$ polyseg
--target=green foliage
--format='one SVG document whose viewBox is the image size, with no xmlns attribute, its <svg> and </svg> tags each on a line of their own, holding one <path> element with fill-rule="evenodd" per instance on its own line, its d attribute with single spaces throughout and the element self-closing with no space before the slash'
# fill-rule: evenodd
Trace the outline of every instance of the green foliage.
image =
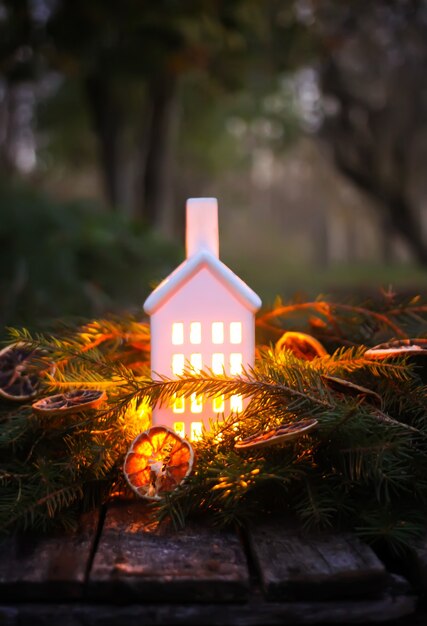
<svg viewBox="0 0 427 626">
<path fill-rule="evenodd" d="M 113 319 L 92 321 L 76 329 L 63 323 L 61 336 L 30 335 L 29 331 L 13 332 L 11 336 L 44 348 L 44 355 L 35 368 L 42 373 L 40 398 L 58 388 L 67 389 L 80 386 L 74 379 L 78 370 L 85 387 L 109 388 L 109 404 L 99 409 L 68 415 L 35 415 L 28 405 L 17 409 L 5 402 L 1 407 L 0 427 L 0 526 L 2 530 L 14 528 L 28 528 L 46 530 L 55 526 L 72 527 L 82 511 L 92 509 L 118 490 L 123 490 L 122 464 L 124 455 L 134 437 L 148 426 L 148 416 L 136 406 L 133 398 L 134 368 L 148 373 L 146 364 L 148 344 L 148 326 L 124 316 L 119 322 Z M 55 380 L 50 377 L 51 363 L 55 362 Z"/>
<path fill-rule="evenodd" d="M 178 248 L 162 240 L 139 222 L 133 221 L 122 215 L 109 213 L 88 202 L 54 203 L 42 195 L 27 189 L 16 188 L 2 184 L 0 188 L 0 256 L 1 260 L 0 281 L 0 304 L 2 326 L 25 324 L 32 328 L 43 325 L 57 318 L 78 316 L 89 317 L 128 309 L 145 299 L 152 287 L 152 279 L 159 281 L 173 269 L 179 259 Z"/>
<path fill-rule="evenodd" d="M 53 524 L 70 525 L 81 511 L 116 497 L 132 497 L 122 478 L 123 459 L 133 437 L 150 425 L 149 408 L 160 402 L 169 403 L 174 394 L 232 395 L 238 392 L 250 400 L 242 415 L 230 414 L 223 421 L 213 422 L 200 441 L 194 442 L 197 466 L 183 484 L 165 496 L 152 510 L 157 519 L 170 518 L 179 528 L 191 517 L 203 515 L 222 526 L 277 512 L 291 515 L 306 529 L 329 527 L 353 530 L 365 539 L 400 550 L 423 534 L 427 500 L 427 425 L 425 367 L 421 357 L 395 356 L 378 362 L 365 356 L 367 345 L 345 346 L 354 344 L 360 328 L 343 323 L 345 315 L 355 319 L 361 315 L 381 322 L 382 332 L 405 334 L 401 322 L 415 314 L 421 337 L 426 335 L 427 306 L 419 302 L 392 303 L 378 310 L 348 305 L 336 305 L 319 300 L 316 306 L 307 302 L 305 309 L 326 315 L 335 333 L 340 329 L 341 345 L 331 353 L 310 360 L 296 356 L 292 349 L 279 350 L 273 339 L 259 346 L 255 366 L 238 377 L 214 376 L 209 370 L 196 374 L 187 371 L 176 380 L 152 380 L 149 374 L 149 326 L 131 316 L 94 320 L 78 327 L 63 324 L 61 331 L 51 335 L 35 334 L 25 330 L 10 330 L 10 338 L 43 349 L 37 368 L 42 373 L 40 397 L 78 387 L 98 387 L 106 390 L 109 398 L 105 408 L 67 416 L 37 417 L 27 405 L 18 410 L 4 406 L 0 415 L 0 527 L 7 531 L 14 527 L 49 527 Z M 279 445 L 242 449 L 234 447 L 237 441 L 309 418 L 317 419 L 317 427 Z M 281 304 L 276 310 L 262 313 L 258 320 L 275 327 L 304 303 Z M 343 380 L 339 387 L 329 385 L 327 375 Z M 395 319 L 397 306 L 400 322 Z"/>
</svg>

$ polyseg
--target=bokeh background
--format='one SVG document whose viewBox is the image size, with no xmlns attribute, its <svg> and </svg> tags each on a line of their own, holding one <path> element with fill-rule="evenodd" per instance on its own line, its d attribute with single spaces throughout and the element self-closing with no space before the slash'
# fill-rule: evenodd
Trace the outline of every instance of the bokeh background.
<svg viewBox="0 0 427 626">
<path fill-rule="evenodd" d="M 111 0 L 0 0 L 0 326 L 24 324 L 35 327 L 57 318 L 89 317 L 127 310 L 138 311 L 151 288 L 184 258 L 184 210 L 187 197 L 214 196 L 220 200 L 220 257 L 258 292 L 268 308 L 276 298 L 311 298 L 321 294 L 335 298 L 367 297 L 384 289 L 416 294 L 427 290 L 427 3 L 423 0 Z"/>
</svg>

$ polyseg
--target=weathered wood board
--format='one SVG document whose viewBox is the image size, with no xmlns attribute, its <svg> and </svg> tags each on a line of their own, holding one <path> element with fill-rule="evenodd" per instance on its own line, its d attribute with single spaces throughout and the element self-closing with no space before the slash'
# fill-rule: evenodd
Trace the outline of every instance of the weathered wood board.
<svg viewBox="0 0 427 626">
<path fill-rule="evenodd" d="M 85 580 L 93 549 L 99 516 L 97 511 L 83 517 L 79 529 L 72 533 L 57 533 L 53 535 L 36 537 L 25 535 L 5 538 L 0 543 L 0 601 L 9 601 L 15 598 L 22 601 L 33 600 L 56 600 L 77 599 L 83 596 Z"/>
<path fill-rule="evenodd" d="M 425 626 L 426 621 L 425 614 L 417 617 L 414 613 L 415 609 L 415 598 L 390 588 L 376 599 L 368 600 L 293 602 L 265 602 L 256 597 L 243 604 L 207 604 L 199 603 L 179 604 L 158 603 L 114 605 L 102 603 L 98 605 L 85 604 L 54 605 L 32 604 L 16 606 L 0 606 L 0 625 L 5 626 L 21 626 L 29 624 L 40 626 L 51 626 L 58 623 L 64 626 L 209 626 L 271 626 L 314 624 L 335 624 L 339 625 L 367 623 L 372 624 L 380 624 L 389 623 L 416 626 Z"/>
<path fill-rule="evenodd" d="M 372 596 L 382 591 L 386 585 L 387 573 L 383 564 L 369 547 L 352 535 L 332 533 L 302 534 L 296 527 L 287 522 L 272 520 L 249 526 L 248 531 L 249 545 L 267 598 L 277 600 L 289 598 L 314 599 L 349 598 L 359 596 Z"/>
<path fill-rule="evenodd" d="M 58 535 L 31 539 L 27 536 L 4 541 L 0 548 L 0 626 L 48 626 L 59 623 L 63 626 L 188 626 L 199 624 L 203 626 L 270 626 L 308 624 L 394 623 L 424 626 L 426 613 L 417 609 L 418 598 L 406 580 L 388 572 L 372 551 L 353 536 L 332 534 L 303 535 L 287 521 L 263 521 L 248 528 L 243 538 L 233 531 L 222 531 L 191 523 L 183 531 L 176 531 L 168 525 L 150 523 L 146 505 L 142 502 L 112 504 L 101 524 L 97 515 L 87 517 L 76 535 Z"/>
<path fill-rule="evenodd" d="M 189 526 L 178 532 L 167 526 L 158 526 L 148 523 L 146 504 L 132 503 L 132 505 L 117 504 L 108 509 L 103 529 L 88 581 L 88 597 L 120 602 L 126 601 L 141 602 L 218 602 L 243 601 L 249 596 L 249 574 L 246 557 L 237 534 L 200 526 Z"/>
</svg>

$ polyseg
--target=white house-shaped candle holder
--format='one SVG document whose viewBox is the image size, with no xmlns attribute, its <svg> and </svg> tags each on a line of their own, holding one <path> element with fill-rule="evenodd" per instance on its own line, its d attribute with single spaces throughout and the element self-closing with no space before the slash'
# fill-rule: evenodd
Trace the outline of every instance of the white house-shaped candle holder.
<svg viewBox="0 0 427 626">
<path fill-rule="evenodd" d="M 255 349 L 255 314 L 262 304 L 257 294 L 251 289 L 219 259 L 218 218 L 218 206 L 216 198 L 189 198 L 186 204 L 186 260 L 173 271 L 150 295 L 144 303 L 144 310 L 150 316 L 151 334 L 151 368 L 153 380 L 162 376 L 175 378 L 189 369 L 196 373 L 202 370 L 210 370 L 215 374 L 240 375 L 245 367 L 253 365 Z M 243 410 L 244 400 L 240 395 L 212 397 L 204 397 L 194 394 L 190 397 L 174 397 L 169 406 L 156 406 L 153 410 L 152 425 L 163 425 L 173 429 L 178 434 L 193 441 L 199 438 L 204 428 L 208 429 L 211 420 L 220 419 L 231 412 L 239 413 Z"/>
</svg>

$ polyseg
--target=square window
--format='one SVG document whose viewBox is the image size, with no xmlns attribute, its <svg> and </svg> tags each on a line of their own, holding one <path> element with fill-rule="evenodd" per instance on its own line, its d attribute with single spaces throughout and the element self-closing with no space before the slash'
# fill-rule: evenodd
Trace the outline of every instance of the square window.
<svg viewBox="0 0 427 626">
<path fill-rule="evenodd" d="M 175 375 L 182 375 L 184 371 L 184 369 L 185 359 L 184 354 L 173 354 L 172 359 L 172 373 Z"/>
<path fill-rule="evenodd" d="M 212 325 L 212 343 L 215 344 L 223 344 L 224 342 L 224 323 L 222 322 L 213 322 Z"/>
<path fill-rule="evenodd" d="M 184 437 L 185 435 L 185 423 L 183 422 L 174 422 L 173 427 L 174 432 L 181 437 Z"/>
<path fill-rule="evenodd" d="M 173 323 L 172 326 L 172 344 L 175 345 L 182 345 L 184 342 L 184 324 L 182 323 Z"/>
<path fill-rule="evenodd" d="M 224 399 L 224 395 L 222 395 L 214 398 L 213 403 L 213 412 L 216 413 L 223 413 L 224 411 L 225 406 Z"/>
<path fill-rule="evenodd" d="M 224 373 L 224 354 L 222 353 L 214 353 L 212 356 L 212 372 L 215 374 L 220 375 Z"/>
<path fill-rule="evenodd" d="M 172 409 L 174 413 L 184 413 L 185 409 L 185 398 L 182 396 L 175 395 L 173 401 Z"/>
<path fill-rule="evenodd" d="M 202 354 L 200 353 L 192 353 L 190 357 L 190 362 L 191 366 L 195 373 L 200 373 L 200 372 L 203 368 Z"/>
<path fill-rule="evenodd" d="M 198 395 L 194 392 L 191 396 L 191 413 L 201 413 L 203 409 L 203 399 L 202 395 Z"/>
<path fill-rule="evenodd" d="M 191 322 L 190 325 L 190 343 L 193 344 L 200 344 L 201 342 L 201 323 L 199 322 Z"/>
<path fill-rule="evenodd" d="M 241 344 L 242 342 L 242 323 L 240 322 L 232 322 L 231 321 L 229 330 L 230 332 L 230 343 L 233 344 Z"/>
<path fill-rule="evenodd" d="M 193 441 L 197 441 L 201 439 L 202 438 L 203 430 L 203 423 L 201 422 L 191 422 L 191 429 L 190 440 Z"/>
<path fill-rule="evenodd" d="M 235 394 L 237 395 L 231 395 L 230 400 L 230 411 L 238 413 L 242 412 L 243 408 L 243 399 L 241 395 L 239 394 Z"/>
</svg>

